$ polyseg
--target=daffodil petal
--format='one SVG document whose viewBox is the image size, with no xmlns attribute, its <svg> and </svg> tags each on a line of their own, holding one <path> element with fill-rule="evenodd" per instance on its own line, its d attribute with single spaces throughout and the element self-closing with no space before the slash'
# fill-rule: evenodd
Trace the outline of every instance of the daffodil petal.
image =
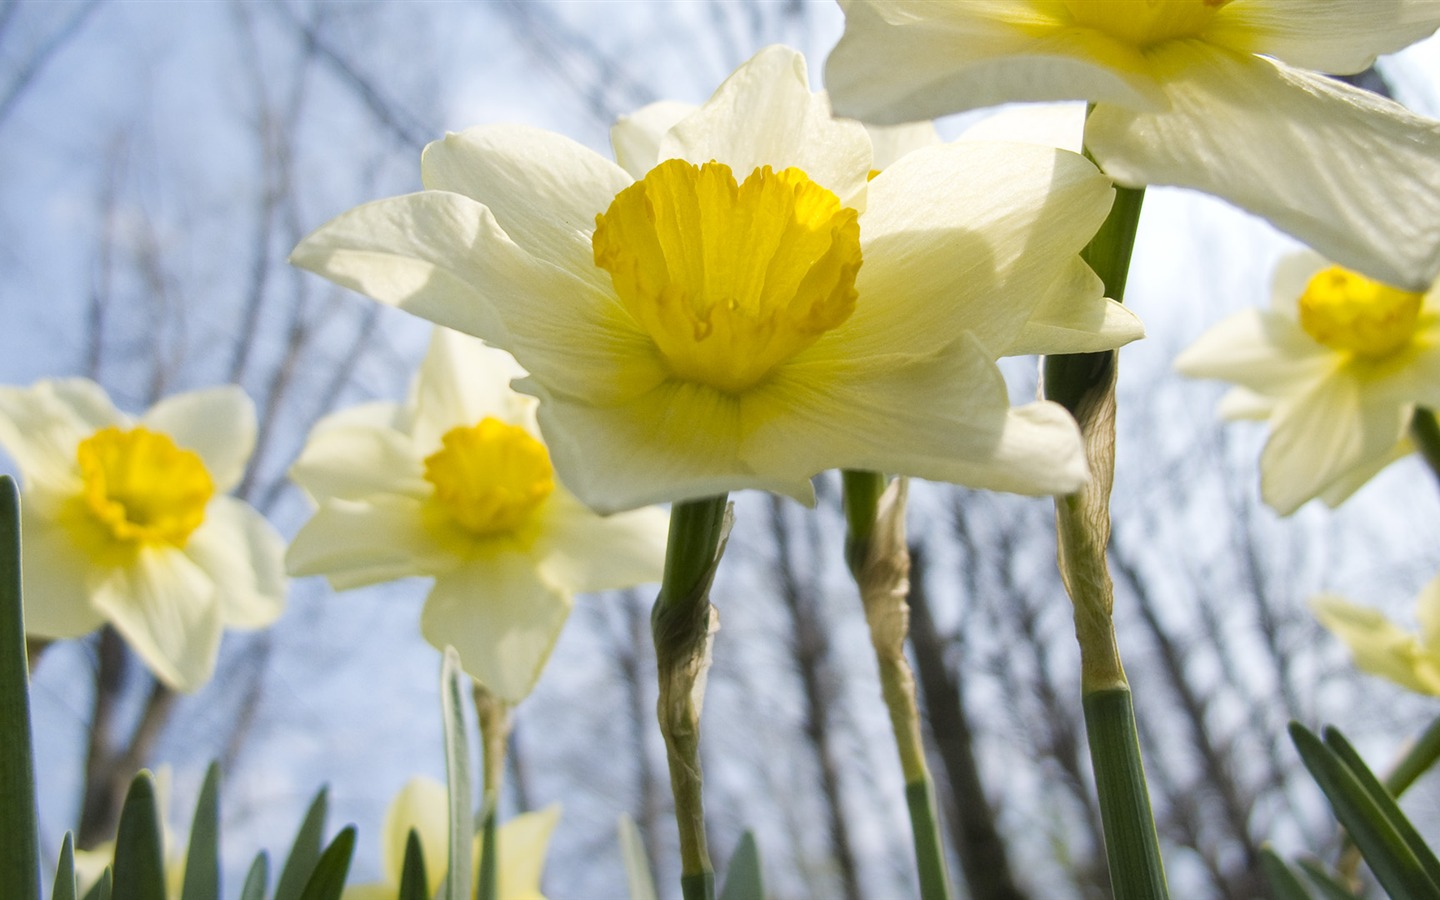
<svg viewBox="0 0 1440 900">
<path fill-rule="evenodd" d="M 215 586 L 223 620 L 227 626 L 250 629 L 262 627 L 275 621 L 283 611 L 286 594 L 286 582 L 284 571 L 285 542 L 265 517 L 246 504 L 230 496 L 214 497 L 206 510 L 204 523 L 189 537 L 184 553 L 208 575 Z"/>
<path fill-rule="evenodd" d="M 0 386 L 0 445 L 15 462 L 28 490 L 32 481 L 52 490 L 63 490 L 78 478 L 75 453 L 80 440 L 103 428 L 121 423 L 126 419 L 112 405 L 102 389 L 91 380 L 77 379 L 41 380 L 31 387 Z"/>
<path fill-rule="evenodd" d="M 1254 310 L 1247 310 L 1223 320 L 1211 328 L 1175 359 L 1174 368 L 1187 377 L 1221 379 L 1235 383 L 1264 396 L 1279 396 L 1302 390 L 1337 365 L 1333 354 L 1306 334 L 1294 319 Z"/>
<path fill-rule="evenodd" d="M 882 171 L 908 153 L 943 143 L 932 120 L 891 126 L 865 126 L 871 140 L 873 153 L 871 166 L 873 171 Z"/>
<path fill-rule="evenodd" d="M 1319 496 L 1324 503 L 1332 508 L 1337 507 L 1392 463 L 1414 452 L 1415 448 L 1412 442 L 1407 438 L 1397 443 L 1389 453 L 1342 472 L 1326 486 Z"/>
<path fill-rule="evenodd" d="M 494 340 L 504 333 L 491 308 L 491 298 L 516 292 L 523 298 L 554 297 L 544 292 L 578 280 L 532 258 L 504 233 L 487 207 L 454 192 L 427 191 L 372 202 L 343 213 L 305 238 L 291 253 L 291 263 L 379 301 L 465 333 Z"/>
<path fill-rule="evenodd" d="M 409 832 L 415 830 L 420 843 L 429 882 L 427 896 L 432 896 L 438 891 L 449 863 L 448 818 L 449 798 L 445 785 L 431 778 L 415 777 L 408 780 L 388 806 L 384 819 L 381 864 L 386 883 L 391 885 L 390 898 L 400 882 Z"/>
<path fill-rule="evenodd" d="M 590 238 L 596 218 L 633 179 L 620 167 L 573 140 L 551 132 L 521 125 L 488 125 L 448 134 L 443 140 L 428 144 L 422 156 L 422 180 L 427 190 L 460 193 L 486 205 L 506 234 L 528 253 L 575 273 L 588 272 L 596 285 L 609 282 L 593 265 Z"/>
<path fill-rule="evenodd" d="M 214 584 L 204 571 L 184 554 L 170 548 L 140 547 L 132 564 L 110 570 L 95 586 L 92 603 L 106 616 L 160 681 L 181 692 L 191 692 L 202 686 L 213 672 L 222 630 L 222 611 Z"/>
<path fill-rule="evenodd" d="M 1440 24 L 1440 8 L 1431 0 L 1331 0 L 1318 4 L 1308 0 L 1249 0 L 1243 3 L 1231 3 L 1220 8 L 1205 33 L 1206 39 L 1243 52 L 1272 56 L 1293 66 L 1334 74 L 1354 74 L 1371 66 L 1378 55 L 1395 52 L 1432 34 Z"/>
<path fill-rule="evenodd" d="M 1227 420 L 1266 420 L 1273 412 L 1278 402 L 1277 398 L 1262 395 L 1243 387 L 1234 387 L 1222 396 L 1216 410 L 1220 418 Z"/>
<path fill-rule="evenodd" d="M 1037 403 L 1011 410 L 1004 382 L 987 351 L 972 336 L 963 335 L 952 348 L 928 358 L 883 358 L 797 362 L 778 373 L 756 402 L 773 406 L 773 415 L 756 410 L 757 427 L 746 442 L 744 462 L 757 471 L 808 474 L 835 468 L 887 471 L 974 487 L 1033 495 L 1074 492 L 1088 477 L 1076 424 L 1056 403 Z"/>
<path fill-rule="evenodd" d="M 1082 150 L 1087 103 L 1082 102 L 1061 102 L 1063 103 L 1023 104 L 1005 107 L 969 126 L 960 135 L 961 140 L 991 140 L 1038 144 L 1042 146 L 1059 148 L 1078 153 Z"/>
<path fill-rule="evenodd" d="M 831 336 L 846 332 L 846 353 L 864 355 L 894 352 L 929 353 L 950 342 L 962 330 L 971 331 L 998 354 L 1015 342 L 1027 320 L 1063 273 L 1074 272 L 1074 259 L 1107 216 L 1114 193 L 1107 178 L 1080 156 L 1051 148 L 994 142 L 957 142 L 907 154 L 873 180 L 862 225 L 864 261 L 856 282 L 860 297 L 852 318 Z M 1097 281 L 1085 281 L 1085 288 L 1096 301 L 1103 293 Z"/>
<path fill-rule="evenodd" d="M 1114 349 L 1144 337 L 1144 327 L 1139 318 L 1125 306 L 1103 296 L 1103 284 L 1085 262 L 1076 256 L 1046 292 L 1040 305 L 1025 323 L 1017 337 L 1006 349 L 1004 355 L 1082 353 Z"/>
<path fill-rule="evenodd" d="M 1429 581 L 1421 590 L 1416 600 L 1416 614 L 1420 627 L 1421 643 L 1432 659 L 1440 660 L 1440 575 Z"/>
<path fill-rule="evenodd" d="M 825 81 L 837 114 L 884 126 L 935 118 L 951 113 L 1014 101 L 1086 100 L 1118 103 L 1140 109 L 1163 107 L 1164 100 L 1139 56 L 1092 30 L 1071 27 L 1041 3 L 1016 0 L 967 0 L 963 2 L 840 0 L 846 19 L 845 32 L 825 64 Z"/>
<path fill-rule="evenodd" d="M 645 394 L 612 407 L 598 407 L 560 395 L 547 395 L 532 379 L 517 383 L 517 388 L 540 395 L 539 417 L 555 467 L 567 487 L 586 505 L 604 515 L 660 502 L 697 498 L 747 488 L 775 491 L 813 506 L 815 496 L 808 476 L 789 471 L 781 475 L 750 467 L 740 456 L 745 433 L 755 426 L 746 422 L 742 400 L 701 385 L 669 380 Z"/>
<path fill-rule="evenodd" d="M 437 578 L 422 612 L 421 630 L 427 641 L 436 647 L 455 646 L 465 672 L 506 702 L 517 703 L 530 693 L 568 617 L 572 603 L 568 593 L 539 580 L 533 560 L 521 553 L 499 552 L 481 557 Z"/>
<path fill-rule="evenodd" d="M 669 520 L 665 511 L 652 507 L 602 517 L 591 511 L 565 490 L 553 494 L 547 505 L 545 526 L 534 549 L 547 581 L 578 593 L 612 589 L 659 581 L 662 574 Z"/>
<path fill-rule="evenodd" d="M 293 576 L 324 575 L 337 591 L 418 575 L 433 575 L 453 567 L 456 561 L 436 541 L 435 536 L 425 525 L 422 501 L 408 497 L 381 494 L 361 504 L 337 500 L 324 503 L 291 541 L 286 557 L 286 568 Z"/>
<path fill-rule="evenodd" d="M 430 347 L 420 366 L 409 401 L 406 405 L 407 419 L 403 424 L 422 453 L 428 453 L 440 447 L 443 435 L 457 425 L 473 425 L 489 415 L 513 424 L 532 424 L 534 400 L 516 394 L 509 386 L 511 380 L 524 376 L 525 372 L 507 352 L 487 346 L 477 339 L 443 328 L 433 330 Z"/>
<path fill-rule="evenodd" d="M 1353 378 L 1324 378 L 1298 397 L 1287 399 L 1278 404 L 1272 420 L 1272 432 L 1261 457 L 1262 497 L 1282 515 L 1289 515 L 1348 470 L 1377 462 L 1386 457 L 1403 437 L 1411 410 L 1373 401 Z"/>
<path fill-rule="evenodd" d="M 774 46 L 763 49 L 733 73 L 697 112 L 674 125 L 660 142 L 660 158 L 682 158 L 698 165 L 713 160 L 729 166 L 741 180 L 758 167 L 769 166 L 776 171 L 789 167 L 800 167 L 810 179 L 849 204 L 864 191 L 872 160 L 871 143 L 861 124 L 834 118 L 824 94 L 811 93 L 803 56 L 790 48 Z"/>
<path fill-rule="evenodd" d="M 1107 173 L 1125 185 L 1177 185 L 1209 192 L 1263 217 L 1344 266 L 1405 289 L 1427 290 L 1440 268 L 1440 124 L 1419 117 L 1392 102 L 1348 85 L 1271 61 L 1186 42 L 1156 51 L 1173 74 L 1163 86 L 1171 108 L 1160 112 L 1138 112 L 1111 104 L 1098 105 L 1087 122 L 1086 143 Z"/>
<path fill-rule="evenodd" d="M 678 122 L 698 109 L 695 105 L 674 101 L 659 101 L 650 104 L 629 115 L 620 117 L 610 131 L 611 143 L 617 163 L 636 179 L 643 178 L 660 160 L 660 144 L 666 132 Z"/>
<path fill-rule="evenodd" d="M 240 482 L 255 444 L 257 424 L 254 404 L 242 388 L 235 385 L 225 385 L 208 389 L 172 395 L 159 401 L 141 419 L 139 424 L 155 432 L 166 434 L 180 447 L 194 451 L 200 456 L 218 492 L 229 492 Z"/>
<path fill-rule="evenodd" d="M 104 623 L 104 616 L 91 605 L 87 576 L 92 564 L 77 547 L 64 527 L 41 515 L 28 504 L 22 502 L 22 570 L 25 626 L 27 634 L 54 639 L 72 638 L 88 633 Z"/>
<path fill-rule="evenodd" d="M 1440 694 L 1440 684 L 1433 678 L 1424 678 L 1415 663 L 1423 655 L 1417 638 L 1397 627 L 1376 610 L 1355 605 L 1337 596 L 1323 595 L 1311 599 L 1310 606 L 1319 621 L 1349 647 L 1357 668 L 1385 678 L 1411 690 L 1426 694 Z"/>
<path fill-rule="evenodd" d="M 560 809 L 559 804 L 551 804 L 543 809 L 518 815 L 503 824 L 497 831 L 497 850 L 500 856 L 497 874 L 497 894 L 509 900 L 544 900 L 541 890 L 542 875 L 549 839 L 559 821 Z"/>
<path fill-rule="evenodd" d="M 396 493 L 420 498 L 429 494 L 432 488 L 423 479 L 423 467 L 410 438 L 393 426 L 398 407 L 392 403 L 373 403 L 341 411 L 326 417 L 315 425 L 299 457 L 289 470 L 290 477 L 318 504 L 331 499 L 360 500 L 377 493 Z"/>
</svg>

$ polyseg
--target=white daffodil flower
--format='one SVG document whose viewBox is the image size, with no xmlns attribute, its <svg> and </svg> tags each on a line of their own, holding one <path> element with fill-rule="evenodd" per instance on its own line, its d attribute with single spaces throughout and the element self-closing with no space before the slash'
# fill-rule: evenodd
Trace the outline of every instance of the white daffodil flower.
<svg viewBox="0 0 1440 900">
<path fill-rule="evenodd" d="M 399 888 L 408 838 L 412 829 L 416 832 L 425 862 L 427 879 L 426 897 L 438 895 L 449 863 L 448 821 L 448 794 L 444 785 L 430 778 L 414 777 L 406 783 L 387 809 L 381 853 L 382 880 L 376 883 L 350 886 L 345 889 L 342 900 L 393 900 Z M 520 814 L 497 828 L 496 841 L 499 856 L 497 874 L 497 896 L 506 900 L 545 900 L 540 888 L 548 841 L 559 819 L 559 805 L 552 805 L 542 810 Z M 479 872 L 482 837 L 477 834 L 474 843 L 472 872 Z"/>
<path fill-rule="evenodd" d="M 827 62 L 825 78 L 838 114 L 891 125 L 1012 101 L 1087 100 L 1095 105 L 1086 127 L 1086 145 L 1105 172 L 1125 186 L 1176 185 L 1211 193 L 1265 218 L 1346 267 L 1409 289 L 1426 288 L 1440 271 L 1440 124 L 1417 116 L 1399 105 L 1320 74 L 1353 74 L 1440 27 L 1440 4 L 1427 0 L 845 0 L 846 31 Z"/>
<path fill-rule="evenodd" d="M 29 388 L 0 386 L 0 443 L 18 466 L 22 482 L 23 585 L 27 634 L 44 639 L 76 638 L 110 621 L 160 681 L 182 692 L 200 688 L 212 675 L 223 627 L 257 628 L 275 621 L 284 605 L 283 540 L 257 511 L 226 493 L 239 484 L 256 438 L 254 405 L 239 387 L 229 386 L 175 395 L 162 400 L 138 420 L 117 411 L 98 384 L 79 378 L 41 381 Z"/>
<path fill-rule="evenodd" d="M 1310 251 L 1284 259 L 1276 271 L 1271 309 L 1244 311 L 1216 325 L 1176 359 L 1176 370 L 1193 377 L 1221 379 L 1239 385 L 1222 401 L 1221 412 L 1228 418 L 1267 419 L 1272 431 L 1261 458 L 1262 497 L 1284 515 L 1317 496 L 1334 507 L 1385 466 L 1412 449 L 1405 435 L 1416 406 L 1440 406 L 1440 297 L 1434 288 L 1423 294 L 1387 286 L 1331 264 Z"/>
<path fill-rule="evenodd" d="M 1012 410 L 995 359 L 1023 330 L 1035 309 L 1063 278 L 1075 303 L 1096 302 L 1102 287 L 1076 255 L 1103 221 L 1114 194 L 1108 180 L 1079 155 L 1035 146 L 957 143 L 910 153 L 870 180 L 873 146 L 862 125 L 834 119 L 824 96 L 810 92 L 803 58 L 792 49 L 764 49 L 729 78 L 705 105 L 668 128 L 642 178 L 563 137 L 534 129 L 498 126 L 473 129 L 429 145 L 421 162 L 426 191 L 361 206 L 324 226 L 297 246 L 291 261 L 362 293 L 505 346 L 531 374 L 516 386 L 541 399 L 539 417 L 561 477 L 589 506 L 606 512 L 757 487 L 813 502 L 812 475 L 831 468 L 859 468 L 1030 494 L 1073 492 L 1087 478 L 1077 427 L 1063 408 L 1043 401 Z M 636 140 L 619 157 L 638 173 L 653 152 Z"/>
<path fill-rule="evenodd" d="M 406 404 L 371 403 L 331 415 L 317 423 L 290 474 L 319 507 L 292 541 L 286 560 L 292 575 L 324 575 L 337 591 L 416 575 L 436 579 L 422 612 L 421 633 L 435 647 L 456 646 L 466 672 L 508 703 L 516 703 L 530 692 L 571 610 L 573 593 L 627 587 L 660 579 L 669 518 L 657 508 L 602 519 L 581 504 L 558 480 L 535 425 L 535 401 L 510 390 L 509 380 L 525 375 L 507 354 L 455 333 L 437 328 Z"/>
<path fill-rule="evenodd" d="M 1361 670 L 1387 679 L 1415 692 L 1440 696 L 1440 577 L 1436 577 L 1423 588 L 1417 600 L 1416 613 L 1420 629 L 1419 635 L 1402 630 L 1377 610 L 1356 605 L 1338 596 L 1324 595 L 1311 599 L 1310 606 L 1320 623 L 1343 641 L 1351 650 L 1355 666 Z"/>
</svg>

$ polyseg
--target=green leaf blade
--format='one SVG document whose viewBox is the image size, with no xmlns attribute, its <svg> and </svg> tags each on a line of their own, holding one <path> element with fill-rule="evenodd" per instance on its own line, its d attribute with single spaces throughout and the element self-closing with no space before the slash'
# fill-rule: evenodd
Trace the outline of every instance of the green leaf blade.
<svg viewBox="0 0 1440 900">
<path fill-rule="evenodd" d="M 469 748 L 464 719 L 464 695 L 459 683 L 463 675 L 458 654 L 453 647 L 447 647 L 444 654 L 441 676 L 442 709 L 449 805 L 449 864 L 443 892 L 443 900 L 471 900 L 470 891 L 473 880 L 471 850 L 474 840 L 474 826 Z"/>
<path fill-rule="evenodd" d="M 652 873 L 642 837 L 634 820 L 627 814 L 622 814 L 618 821 L 619 840 L 629 888 L 629 900 L 658 900 Z"/>
<path fill-rule="evenodd" d="M 142 770 L 132 782 L 123 805 L 117 831 L 114 859 L 112 894 L 113 900 L 155 900 L 166 896 L 163 850 L 163 834 L 157 803 L 153 777 L 150 772 Z"/>
<path fill-rule="evenodd" d="M 19 897 L 40 897 L 40 869 L 33 750 L 28 688 L 28 670 L 21 586 L 20 498 L 14 479 L 0 474 L 0 835 L 0 883 Z"/>
<path fill-rule="evenodd" d="M 274 900 L 300 900 L 303 891 L 320 857 L 325 820 L 328 807 L 328 789 L 322 788 L 314 798 L 298 831 L 277 883 Z"/>
<path fill-rule="evenodd" d="M 345 884 L 354 850 L 356 831 L 354 826 L 346 826 L 336 837 L 320 856 L 316 863 L 299 900 L 340 900 Z"/>
<path fill-rule="evenodd" d="M 186 865 L 181 900 L 213 900 L 220 897 L 219 828 L 218 796 L 219 784 L 219 765 L 212 762 L 207 770 L 193 816 L 186 859 Z"/>
<path fill-rule="evenodd" d="M 417 831 L 413 827 L 408 834 L 399 887 L 398 900 L 430 900 L 428 888 L 428 876 L 423 850 Z"/>
<path fill-rule="evenodd" d="M 57 866 L 55 881 L 52 890 L 52 900 L 76 900 L 77 894 L 77 887 L 74 863 L 73 834 L 67 831 L 64 836 Z"/>
<path fill-rule="evenodd" d="M 765 900 L 761 862 L 756 842 L 752 832 L 746 831 L 741 837 L 730 859 L 725 879 L 718 900 Z"/>
</svg>

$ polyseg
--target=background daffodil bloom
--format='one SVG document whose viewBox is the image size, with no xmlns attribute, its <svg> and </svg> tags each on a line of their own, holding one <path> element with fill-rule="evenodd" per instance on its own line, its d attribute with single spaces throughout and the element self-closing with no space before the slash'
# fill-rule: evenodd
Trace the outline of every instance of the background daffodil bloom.
<svg viewBox="0 0 1440 900">
<path fill-rule="evenodd" d="M 1283 259 L 1276 271 L 1271 309 L 1245 311 L 1216 325 L 1176 359 L 1176 369 L 1188 376 L 1223 379 L 1239 385 L 1223 399 L 1220 412 L 1228 418 L 1267 419 L 1272 431 L 1261 458 L 1262 495 L 1279 513 L 1288 514 L 1317 495 L 1333 506 L 1340 503 L 1386 465 L 1412 449 L 1405 433 L 1417 405 L 1430 407 L 1440 404 L 1440 301 L 1434 288 L 1423 294 L 1386 286 L 1332 264 L 1308 251 Z"/>
<path fill-rule="evenodd" d="M 342 900 L 393 900 L 399 887 L 408 836 L 413 828 L 417 833 L 425 860 L 428 885 L 426 896 L 436 896 L 443 881 L 449 861 L 448 824 L 448 799 L 446 787 L 433 779 L 418 776 L 408 780 L 386 810 L 381 851 L 382 880 L 373 884 L 353 885 L 345 889 Z M 560 809 L 557 804 L 541 810 L 521 814 L 498 827 L 496 836 L 499 858 L 497 874 L 497 896 L 503 900 L 543 900 L 541 882 L 548 841 L 559 819 Z M 474 843 L 472 872 L 479 872 L 481 837 L 477 835 Z"/>
<path fill-rule="evenodd" d="M 257 511 L 226 493 L 239 483 L 256 438 L 254 405 L 239 387 L 228 386 L 168 396 L 137 420 L 117 411 L 98 384 L 79 378 L 41 381 L 29 388 L 0 386 L 0 444 L 16 463 L 23 483 L 22 524 L 26 629 L 31 635 L 52 640 L 80 636 L 109 621 L 162 683 L 181 691 L 193 691 L 205 683 L 213 671 L 223 626 L 258 628 L 276 620 L 283 608 L 286 586 L 283 571 L 283 540 Z"/>
<path fill-rule="evenodd" d="M 534 422 L 535 401 L 511 391 L 509 381 L 524 374 L 507 354 L 445 329 L 436 329 L 406 403 L 371 403 L 330 415 L 316 425 L 290 474 L 319 507 L 290 545 L 287 561 L 293 575 L 325 575 L 337 591 L 416 575 L 436 578 L 422 613 L 421 633 L 435 647 L 456 646 L 466 672 L 507 702 L 516 703 L 530 692 L 568 616 L 574 593 L 624 587 L 660 580 L 668 522 L 663 510 L 647 509 L 605 519 L 589 511 L 558 482 Z"/>
<path fill-rule="evenodd" d="M 1321 624 L 1348 645 L 1353 655 L 1355 666 L 1363 671 L 1383 677 L 1415 692 L 1440 696 L 1440 576 L 1423 587 L 1417 600 L 1416 614 L 1420 628 L 1419 635 L 1402 630 L 1377 610 L 1356 605 L 1338 596 L 1324 594 L 1310 600 L 1311 608 Z"/>
<path fill-rule="evenodd" d="M 1212 193 L 1263 217 L 1349 268 L 1416 290 L 1440 274 L 1440 124 L 1414 115 L 1397 104 L 1317 73 L 1350 74 L 1365 70 L 1379 54 L 1396 51 L 1430 34 L 1440 25 L 1440 5 L 1424 0 L 843 0 L 847 29 L 827 62 L 826 79 L 837 113 L 884 125 L 912 121 L 1012 101 L 1086 100 L 1096 104 L 1086 127 L 1086 145 L 1105 172 L 1125 186 L 1176 185 Z"/>
<path fill-rule="evenodd" d="M 861 124 L 834 119 L 823 95 L 811 93 L 802 56 L 776 46 L 762 51 L 730 77 L 707 103 L 666 130 L 643 178 L 556 134 L 519 127 L 479 127 L 429 145 L 421 162 L 426 191 L 359 207 L 324 226 L 296 247 L 291 261 L 358 291 L 506 346 L 531 374 L 516 386 L 541 399 L 540 418 L 559 474 L 587 504 L 606 512 L 757 487 L 813 502 L 812 475 L 830 468 L 860 468 L 1031 494 L 1075 491 L 1087 478 L 1077 427 L 1062 407 L 1040 402 L 1012 410 L 994 359 L 1014 343 L 1053 284 L 1071 275 L 1077 304 L 1100 297 L 1100 283 L 1076 259 L 1108 211 L 1114 192 L 1108 180 L 1079 155 L 1035 146 L 957 143 L 910 153 L 870 180 L 873 146 Z M 618 154 L 638 173 L 650 156 Z"/>
</svg>

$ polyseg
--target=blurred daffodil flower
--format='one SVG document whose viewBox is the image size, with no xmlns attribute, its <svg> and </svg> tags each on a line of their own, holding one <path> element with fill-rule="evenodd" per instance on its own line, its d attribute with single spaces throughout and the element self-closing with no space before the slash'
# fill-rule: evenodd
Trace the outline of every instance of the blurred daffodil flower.
<svg viewBox="0 0 1440 900">
<path fill-rule="evenodd" d="M 456 646 L 466 672 L 507 702 L 516 703 L 530 692 L 568 616 L 573 593 L 625 587 L 660 579 L 668 522 L 665 512 L 651 508 L 603 519 L 582 505 L 558 480 L 535 424 L 535 401 L 512 391 L 508 382 L 524 374 L 507 354 L 445 329 L 437 329 L 406 403 L 371 403 L 330 415 L 316 425 L 290 474 L 319 507 L 293 540 L 286 560 L 293 575 L 325 575 L 337 591 L 417 575 L 436 579 L 422 613 L 421 632 L 435 647 Z"/>
<path fill-rule="evenodd" d="M 1435 290 L 1412 292 L 1378 283 L 1307 252 L 1284 259 L 1276 271 L 1271 309 L 1245 311 L 1218 324 L 1178 357 L 1175 368 L 1187 376 L 1227 380 L 1239 385 L 1223 399 L 1220 412 L 1228 418 L 1268 419 L 1272 431 L 1260 460 L 1263 499 L 1283 515 L 1317 496 L 1333 506 L 1343 501 L 1385 466 L 1414 449 L 1405 435 L 1417 405 L 1440 406 L 1440 299 Z"/>
<path fill-rule="evenodd" d="M 1415 692 L 1440 696 L 1440 577 L 1436 577 L 1423 588 L 1417 600 L 1416 613 L 1420 629 L 1418 634 L 1405 631 L 1374 609 L 1356 605 L 1338 596 L 1326 595 L 1313 598 L 1309 604 L 1320 623 L 1343 641 L 1351 649 L 1355 666 L 1361 670 L 1387 679 Z"/>
<path fill-rule="evenodd" d="M 226 494 L 240 482 L 257 434 L 254 406 L 241 389 L 230 386 L 168 396 L 137 420 L 118 411 L 98 384 L 84 379 L 44 380 L 28 388 L 0 386 L 0 444 L 16 463 L 23 482 L 22 527 L 26 628 L 29 635 L 49 639 L 74 638 L 110 621 L 160 681 L 181 691 L 193 691 L 210 679 L 224 626 L 254 628 L 269 624 L 281 614 L 285 593 L 282 539 L 255 509 Z"/>
<path fill-rule="evenodd" d="M 811 93 L 802 56 L 773 46 L 747 62 L 704 104 L 650 140 L 639 131 L 616 140 L 620 166 L 554 133 L 515 127 L 480 127 L 432 143 L 421 160 L 425 192 L 361 206 L 324 226 L 297 246 L 291 260 L 341 284 L 510 349 L 531 375 L 516 387 L 541 399 L 539 416 L 560 476 L 591 507 L 608 512 L 750 488 L 771 490 L 813 503 L 812 476 L 829 468 L 865 468 L 1030 494 L 1073 492 L 1087 477 L 1077 428 L 1062 407 L 1042 401 L 1012 410 L 995 359 L 1013 345 L 1047 292 L 1067 277 L 1072 302 L 1098 304 L 1102 287 L 1076 256 L 1107 214 L 1114 193 L 1107 179 L 1079 155 L 1035 146 L 957 143 L 909 153 L 872 179 L 872 142 L 860 124 L 834 119 L 824 95 Z"/>
<path fill-rule="evenodd" d="M 1392 102 L 1317 73 L 1354 74 L 1371 65 L 1377 55 L 1397 51 L 1440 27 L 1440 4 L 1417 0 L 840 0 L 846 15 L 846 31 L 827 62 L 826 79 L 837 113 L 877 124 L 895 124 L 1013 101 L 1087 100 L 1095 105 L 1086 126 L 1086 145 L 1104 171 L 1124 186 L 1175 185 L 1206 191 L 1259 215 L 1343 265 L 1409 289 L 1425 288 L 1440 270 L 1440 124 L 1414 115 Z"/>
<path fill-rule="evenodd" d="M 417 776 L 406 783 L 387 809 L 381 851 L 381 880 L 375 883 L 346 887 L 342 900 L 393 900 L 399 888 L 408 838 L 412 829 L 416 832 L 426 865 L 427 896 L 437 896 L 449 863 L 448 822 L 448 796 L 444 785 L 432 779 Z M 559 805 L 553 805 L 542 810 L 520 814 L 499 827 L 496 836 L 499 857 L 497 873 L 497 896 L 503 900 L 545 900 L 541 890 L 541 880 L 548 841 L 559 819 Z M 479 872 L 481 840 L 477 834 L 474 846 L 472 872 Z"/>
</svg>

